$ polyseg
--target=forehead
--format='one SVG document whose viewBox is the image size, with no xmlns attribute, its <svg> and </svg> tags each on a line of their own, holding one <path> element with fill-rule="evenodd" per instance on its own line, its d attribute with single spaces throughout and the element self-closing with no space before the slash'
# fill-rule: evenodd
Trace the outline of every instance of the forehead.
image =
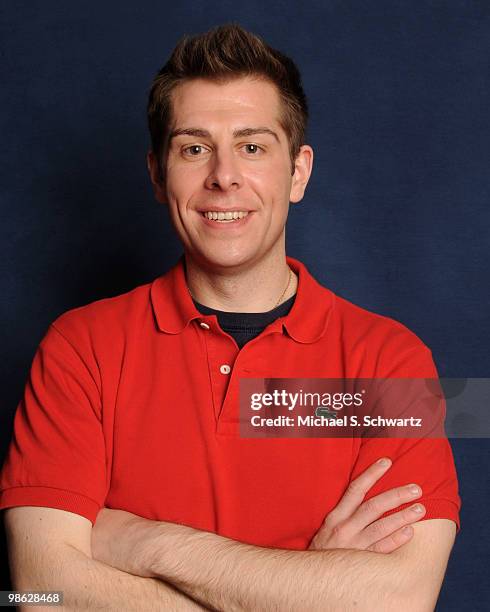
<svg viewBox="0 0 490 612">
<path fill-rule="evenodd" d="M 190 126 L 211 129 L 215 125 L 229 124 L 230 128 L 245 125 L 253 124 L 279 127 L 280 111 L 280 100 L 276 87 L 270 82 L 263 79 L 248 77 L 240 77 L 224 83 L 220 83 L 204 79 L 194 79 L 178 85 L 172 92 L 172 128 Z"/>
</svg>

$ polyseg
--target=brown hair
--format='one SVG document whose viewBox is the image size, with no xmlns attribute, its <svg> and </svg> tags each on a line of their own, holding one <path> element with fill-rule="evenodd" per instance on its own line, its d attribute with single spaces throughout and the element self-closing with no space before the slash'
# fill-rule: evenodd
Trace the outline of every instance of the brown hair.
<svg viewBox="0 0 490 612">
<path fill-rule="evenodd" d="M 204 78 L 219 82 L 225 82 L 237 77 L 248 76 L 256 76 L 266 79 L 276 86 L 282 103 L 282 111 L 279 121 L 288 137 L 292 169 L 294 173 L 294 162 L 305 139 L 308 110 L 306 97 L 303 90 L 299 70 L 290 58 L 265 43 L 260 37 L 247 31 L 237 24 L 232 23 L 220 26 L 209 31 L 192 37 L 184 36 L 176 46 L 170 58 L 153 80 L 147 109 L 152 148 L 157 158 L 161 170 L 169 133 L 171 117 L 171 92 L 178 84 L 194 78 Z"/>
</svg>

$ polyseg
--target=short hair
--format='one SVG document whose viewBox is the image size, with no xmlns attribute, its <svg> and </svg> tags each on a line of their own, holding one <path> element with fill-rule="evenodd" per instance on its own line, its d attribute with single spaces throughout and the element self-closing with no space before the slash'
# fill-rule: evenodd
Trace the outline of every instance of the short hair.
<svg viewBox="0 0 490 612">
<path fill-rule="evenodd" d="M 208 79 L 220 83 L 246 76 L 262 78 L 276 86 L 281 103 L 280 124 L 288 138 L 292 170 L 294 174 L 294 162 L 305 139 L 308 116 L 307 100 L 303 89 L 299 70 L 291 59 L 279 51 L 271 47 L 258 36 L 246 30 L 236 23 L 231 23 L 220 26 L 201 34 L 190 37 L 186 35 L 178 43 L 167 62 L 156 75 L 151 86 L 147 110 L 152 149 L 156 156 L 160 172 L 168 141 L 172 111 L 171 104 L 171 94 L 174 88 L 181 83 L 198 78 Z"/>
</svg>

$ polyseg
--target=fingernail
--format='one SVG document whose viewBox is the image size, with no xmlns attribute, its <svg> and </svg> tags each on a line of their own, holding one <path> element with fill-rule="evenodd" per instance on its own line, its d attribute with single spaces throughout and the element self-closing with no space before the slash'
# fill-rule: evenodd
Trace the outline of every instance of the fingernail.
<svg viewBox="0 0 490 612">
<path fill-rule="evenodd" d="M 382 458 L 377 461 L 378 465 L 382 466 L 383 467 L 388 467 L 390 464 L 391 466 L 391 460 L 388 458 Z"/>
<path fill-rule="evenodd" d="M 413 495 L 419 495 L 421 492 L 420 488 L 415 484 L 412 484 L 407 486 L 409 493 Z"/>
<path fill-rule="evenodd" d="M 405 535 L 411 535 L 412 531 L 412 528 L 410 526 L 406 526 L 402 529 L 402 533 Z"/>
<path fill-rule="evenodd" d="M 422 505 L 418 504 L 416 504 L 416 505 L 412 507 L 412 510 L 417 513 L 419 514 L 423 512 L 424 511 L 424 507 Z"/>
</svg>

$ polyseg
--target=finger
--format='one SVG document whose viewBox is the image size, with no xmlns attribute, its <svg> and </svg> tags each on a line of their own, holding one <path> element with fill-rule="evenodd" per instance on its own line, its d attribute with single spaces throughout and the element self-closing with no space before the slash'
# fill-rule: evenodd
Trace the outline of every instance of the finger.
<svg viewBox="0 0 490 612">
<path fill-rule="evenodd" d="M 417 503 L 396 513 L 378 520 L 367 527 L 362 533 L 361 541 L 364 548 L 371 549 L 372 546 L 388 538 L 395 533 L 401 532 L 405 526 L 409 526 L 418 521 L 425 515 L 426 510 L 423 504 Z"/>
<path fill-rule="evenodd" d="M 366 549 L 373 552 L 382 553 L 390 553 L 396 550 L 411 540 L 415 531 L 413 529 L 410 525 L 403 527 L 376 543 Z"/>
<path fill-rule="evenodd" d="M 392 463 L 390 459 L 385 457 L 378 460 L 369 467 L 360 475 L 350 483 L 341 499 L 335 508 L 329 514 L 327 518 L 336 522 L 344 520 L 348 518 L 355 512 L 362 502 L 366 494 L 370 489 L 388 470 Z"/>
<path fill-rule="evenodd" d="M 351 517 L 349 521 L 350 527 L 357 531 L 361 531 L 378 519 L 386 512 L 396 508 L 404 504 L 409 503 L 422 496 L 422 490 L 418 485 L 414 484 L 393 488 L 378 495 L 368 500 L 361 504 Z"/>
</svg>

